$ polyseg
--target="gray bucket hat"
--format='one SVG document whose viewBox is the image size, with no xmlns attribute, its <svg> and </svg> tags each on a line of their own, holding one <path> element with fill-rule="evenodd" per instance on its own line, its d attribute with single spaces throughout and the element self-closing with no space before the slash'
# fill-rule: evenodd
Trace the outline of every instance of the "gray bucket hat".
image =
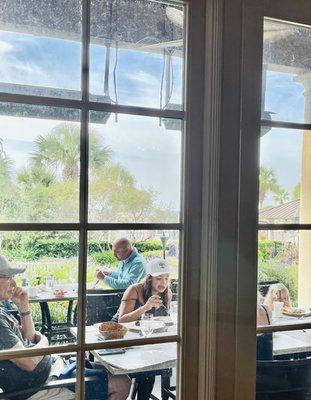
<svg viewBox="0 0 311 400">
<path fill-rule="evenodd" d="M 0 255 L 0 276 L 8 277 L 12 277 L 17 274 L 22 273 L 24 272 L 26 268 L 24 267 L 14 267 L 8 262 L 4 256 Z"/>
</svg>

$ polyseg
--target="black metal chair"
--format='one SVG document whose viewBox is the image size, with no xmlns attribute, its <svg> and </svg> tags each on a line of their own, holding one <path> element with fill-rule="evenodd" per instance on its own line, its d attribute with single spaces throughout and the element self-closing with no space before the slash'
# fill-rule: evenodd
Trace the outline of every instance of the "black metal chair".
<svg viewBox="0 0 311 400">
<path fill-rule="evenodd" d="M 93 290 L 88 290 L 86 297 L 86 325 L 91 325 L 98 322 L 110 321 L 117 311 L 120 305 L 124 290 L 115 290 L 95 289 Z M 77 320 L 77 305 L 74 311 L 74 323 L 76 326 Z"/>
<path fill-rule="evenodd" d="M 261 294 L 264 298 L 265 297 L 269 289 L 270 285 L 279 283 L 279 281 L 275 280 L 271 280 L 273 281 L 263 281 L 258 283 L 258 290 Z"/>
<path fill-rule="evenodd" d="M 311 391 L 311 359 L 293 359 L 291 360 L 277 360 L 261 361 L 257 360 L 257 372 L 256 395 L 256 400 L 287 400 L 285 399 L 295 400 L 310 399 Z"/>
</svg>

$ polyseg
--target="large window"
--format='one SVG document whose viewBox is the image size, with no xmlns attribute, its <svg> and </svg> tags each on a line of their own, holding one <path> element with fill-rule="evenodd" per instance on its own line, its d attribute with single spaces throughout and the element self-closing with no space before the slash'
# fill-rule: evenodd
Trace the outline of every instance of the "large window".
<svg viewBox="0 0 311 400">
<path fill-rule="evenodd" d="M 40 0 L 23 2 L 4 1 L 0 15 L 0 251 L 14 267 L 26 267 L 25 272 L 16 276 L 16 281 L 28 294 L 34 324 L 48 339 L 37 351 L 42 355 L 62 353 L 64 364 L 77 363 L 76 395 L 80 397 L 95 384 L 83 380 L 85 361 L 90 355 L 115 377 L 128 375 L 143 385 L 149 384 L 155 396 L 165 399 L 168 391 L 176 394 L 178 357 L 180 342 L 178 311 L 180 307 L 181 263 L 185 208 L 183 203 L 185 138 L 184 125 L 184 94 L 185 8 L 182 3 L 145 0 L 132 1 L 82 0 L 45 2 Z M 100 333 L 99 326 L 110 320 L 117 311 L 126 286 L 118 288 L 95 277 L 96 270 L 108 270 L 114 276 L 121 267 L 114 255 L 112 245 L 117 239 L 126 237 L 148 263 L 164 258 L 169 267 L 171 295 L 162 318 L 137 317 L 132 323 L 124 324 L 121 336 Z M 15 351 L 25 349 L 1 346 L 0 363 L 8 366 L 7 360 L 19 359 Z M 24 389 L 21 385 L 3 385 L 0 379 L 0 387 L 7 392 Z M 9 298 L 3 305 L 15 316 L 19 311 Z"/>
<path fill-rule="evenodd" d="M 269 393 L 295 396 L 299 392 L 302 398 L 306 398 L 309 388 L 310 353 L 311 349 L 310 328 L 311 285 L 310 264 L 311 258 L 310 245 L 311 199 L 310 150 L 311 137 L 310 124 L 310 63 L 306 61 L 310 56 L 310 27 L 267 18 L 264 21 L 263 65 L 262 114 L 260 148 L 259 204 L 258 259 L 258 315 L 257 358 L 262 361 L 257 361 L 257 396 Z"/>
</svg>

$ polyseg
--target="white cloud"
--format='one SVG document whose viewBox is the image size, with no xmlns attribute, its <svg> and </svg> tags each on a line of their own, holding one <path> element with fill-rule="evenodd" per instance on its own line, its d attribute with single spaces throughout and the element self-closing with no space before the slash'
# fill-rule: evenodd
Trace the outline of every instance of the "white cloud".
<svg viewBox="0 0 311 400">
<path fill-rule="evenodd" d="M 158 81 L 155 77 L 154 75 L 149 74 L 144 71 L 140 70 L 138 70 L 133 73 L 129 73 L 125 74 L 125 77 L 129 80 L 145 85 L 145 84 L 152 85 L 158 85 Z"/>
<path fill-rule="evenodd" d="M 0 55 L 1 55 L 8 52 L 12 49 L 12 45 L 10 43 L 3 41 L 0 40 Z"/>
</svg>

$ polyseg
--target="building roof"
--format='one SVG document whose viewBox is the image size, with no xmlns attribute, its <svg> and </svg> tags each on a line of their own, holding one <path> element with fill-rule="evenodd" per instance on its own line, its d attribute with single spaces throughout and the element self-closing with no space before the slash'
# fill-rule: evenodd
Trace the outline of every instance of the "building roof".
<svg viewBox="0 0 311 400">
<path fill-rule="evenodd" d="M 291 222 L 299 220 L 299 208 L 300 200 L 295 200 L 267 209 L 259 210 L 259 222 L 271 222 L 276 220 L 281 221 L 291 221 Z"/>
</svg>

